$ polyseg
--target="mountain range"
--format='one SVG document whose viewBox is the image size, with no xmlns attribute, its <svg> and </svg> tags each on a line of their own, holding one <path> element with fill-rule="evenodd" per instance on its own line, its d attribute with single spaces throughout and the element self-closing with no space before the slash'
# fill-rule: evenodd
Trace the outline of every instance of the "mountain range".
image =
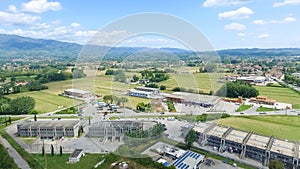
<svg viewBox="0 0 300 169">
<path fill-rule="evenodd" d="M 74 43 L 64 42 L 54 40 L 36 39 L 14 35 L 0 34 L 0 58 L 2 61 L 4 60 L 20 58 L 49 58 L 67 60 L 71 60 L 76 59 L 82 49 L 89 50 L 93 53 L 109 49 L 108 58 L 118 58 L 129 55 L 141 50 L 146 52 L 155 51 L 165 51 L 176 54 L 183 59 L 187 59 L 189 55 L 193 55 L 196 53 L 192 51 L 176 48 L 160 48 L 159 50 L 151 48 L 143 47 L 115 47 L 111 48 L 106 46 L 97 46 L 93 45 L 85 46 L 78 44 Z M 259 57 L 282 56 L 291 56 L 300 55 L 300 48 L 273 48 L 269 49 L 249 48 L 244 48 L 242 49 L 231 49 L 221 50 L 215 51 L 222 57 L 234 56 L 243 57 Z M 198 54 L 207 55 L 211 54 L 213 52 L 197 52 Z"/>
</svg>

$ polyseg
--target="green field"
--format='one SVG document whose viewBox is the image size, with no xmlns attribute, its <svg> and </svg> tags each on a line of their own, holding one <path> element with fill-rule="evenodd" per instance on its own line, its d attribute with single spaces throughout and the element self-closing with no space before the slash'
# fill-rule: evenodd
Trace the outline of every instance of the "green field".
<svg viewBox="0 0 300 169">
<path fill-rule="evenodd" d="M 271 99 L 273 99 L 279 102 L 287 103 L 291 103 L 295 109 L 300 109 L 300 94 L 297 93 L 291 89 L 287 88 L 275 87 L 259 86 L 255 86 L 255 88 L 259 90 L 259 95 L 266 96 Z"/>
<path fill-rule="evenodd" d="M 251 105 L 245 105 L 244 104 L 240 105 L 240 107 L 235 111 L 237 112 L 241 112 L 246 110 L 252 107 Z"/>
<path fill-rule="evenodd" d="M 274 111 L 277 109 L 263 107 L 259 107 L 255 110 L 258 112 L 263 112 Z"/>
<path fill-rule="evenodd" d="M 63 107 L 73 106 L 74 104 L 74 100 L 69 98 L 56 95 L 52 94 L 42 91 L 36 91 L 32 92 L 28 92 L 15 94 L 13 94 L 6 96 L 13 99 L 15 98 L 25 96 L 29 96 L 34 98 L 36 103 L 35 108 L 37 110 L 43 112 L 50 112 L 58 109 L 58 106 L 65 106 Z"/>
<path fill-rule="evenodd" d="M 167 80 L 159 83 L 159 85 L 165 85 L 167 88 L 167 90 L 171 90 L 176 87 L 182 87 L 188 89 L 198 89 L 203 92 L 205 93 L 209 93 L 210 90 L 216 91 L 224 84 L 220 83 L 217 83 L 217 82 L 221 76 L 221 74 L 205 73 L 198 73 L 194 74 L 170 74 L 170 78 Z"/>
<path fill-rule="evenodd" d="M 296 141 L 300 141 L 300 117 L 296 116 L 245 116 L 241 117 L 233 117 L 222 119 L 217 120 L 215 121 L 221 125 L 228 126 L 235 128 L 248 131 L 252 131 L 256 133 L 268 136 L 274 136 L 281 139 L 286 139 Z"/>
</svg>

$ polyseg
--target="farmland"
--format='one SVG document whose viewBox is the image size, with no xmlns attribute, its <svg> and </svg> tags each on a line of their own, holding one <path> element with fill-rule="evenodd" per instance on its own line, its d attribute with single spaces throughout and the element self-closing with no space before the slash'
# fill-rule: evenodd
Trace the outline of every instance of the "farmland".
<svg viewBox="0 0 300 169">
<path fill-rule="evenodd" d="M 30 92 L 15 94 L 8 95 L 8 97 L 13 99 L 14 98 L 25 96 L 29 96 L 35 99 L 36 105 L 35 104 L 35 109 L 42 112 L 48 112 L 52 111 L 57 110 L 59 106 L 67 107 L 70 106 L 74 105 L 73 99 L 68 98 L 52 94 L 42 91 L 33 91 L 35 92 Z"/>
<path fill-rule="evenodd" d="M 296 116 L 248 116 L 244 117 L 233 117 L 222 119 L 217 120 L 215 121 L 221 125 L 228 126 L 235 128 L 248 131 L 252 131 L 256 133 L 268 136 L 274 136 L 281 139 L 286 139 L 295 141 L 299 141 L 300 139 L 300 132 L 299 134 L 300 126 L 300 117 Z"/>
</svg>

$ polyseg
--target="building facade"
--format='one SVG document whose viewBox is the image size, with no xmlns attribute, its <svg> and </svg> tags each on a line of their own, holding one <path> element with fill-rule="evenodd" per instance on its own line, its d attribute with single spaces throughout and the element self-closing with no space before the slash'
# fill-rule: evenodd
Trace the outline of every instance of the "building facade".
<svg viewBox="0 0 300 169">
<path fill-rule="evenodd" d="M 48 139 L 58 139 L 62 137 L 73 137 L 77 136 L 78 131 L 81 124 L 78 120 L 47 120 L 43 121 L 26 121 L 21 124 L 17 124 L 17 131 L 19 136 L 24 137 L 38 137 Z"/>
</svg>

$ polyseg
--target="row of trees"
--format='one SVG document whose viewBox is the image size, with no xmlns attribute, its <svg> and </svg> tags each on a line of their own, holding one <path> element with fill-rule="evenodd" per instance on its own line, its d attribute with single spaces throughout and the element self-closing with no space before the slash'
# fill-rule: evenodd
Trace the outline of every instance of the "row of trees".
<svg viewBox="0 0 300 169">
<path fill-rule="evenodd" d="M 9 114 L 14 115 L 25 114 L 29 114 L 34 109 L 35 105 L 35 101 L 32 97 L 26 96 L 22 96 L 24 97 L 19 97 L 15 99 L 11 99 L 3 97 L 0 98 L 0 114 Z"/>
<path fill-rule="evenodd" d="M 287 83 L 295 85 L 300 87 L 300 79 L 295 77 L 296 76 L 294 76 L 290 74 L 285 74 L 284 81 Z"/>
<path fill-rule="evenodd" d="M 246 98 L 255 97 L 259 95 L 259 91 L 250 84 L 246 82 L 240 81 L 236 81 L 234 82 L 228 82 L 219 89 L 216 94 L 219 96 L 234 98 L 236 98 L 240 96 Z"/>
</svg>

